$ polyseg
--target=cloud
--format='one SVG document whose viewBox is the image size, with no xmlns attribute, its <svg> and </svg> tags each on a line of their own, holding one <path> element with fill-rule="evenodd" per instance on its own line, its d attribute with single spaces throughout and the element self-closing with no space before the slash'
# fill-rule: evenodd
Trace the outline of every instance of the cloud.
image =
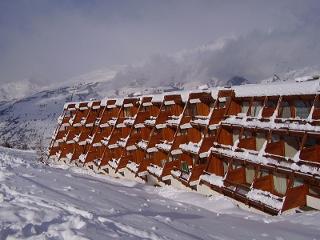
<svg viewBox="0 0 320 240">
<path fill-rule="evenodd" d="M 244 75 L 253 81 L 283 69 L 303 66 L 318 61 L 315 55 L 319 47 L 319 37 L 317 29 L 319 25 L 319 1 L 300 1 L 296 0 L 274 1 L 190 1 L 152 1 L 148 0 L 128 1 L 93 1 L 72 0 L 68 1 L 30 0 L 15 1 L 3 0 L 0 5 L 0 83 L 28 80 L 33 83 L 44 85 L 55 83 L 86 72 L 112 65 L 136 63 L 144 60 L 145 65 L 138 67 L 130 67 L 116 78 L 129 80 L 143 78 L 147 79 L 151 85 L 161 82 L 186 81 L 197 78 L 204 81 L 213 78 L 227 79 L 233 75 Z M 184 56 L 183 61 L 172 54 L 216 41 L 225 38 L 225 46 L 219 50 L 202 51 Z"/>
</svg>

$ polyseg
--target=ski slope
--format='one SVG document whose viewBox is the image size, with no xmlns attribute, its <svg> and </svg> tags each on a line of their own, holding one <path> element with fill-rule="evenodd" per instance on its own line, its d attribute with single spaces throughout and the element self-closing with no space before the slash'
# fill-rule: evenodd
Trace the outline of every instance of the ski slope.
<svg viewBox="0 0 320 240">
<path fill-rule="evenodd" d="M 107 176 L 95 175 L 78 168 L 55 165 L 50 166 L 38 163 L 36 153 L 31 151 L 24 151 L 0 148 L 0 240 L 7 239 L 91 239 L 95 240 L 104 239 L 149 239 L 153 240 L 162 239 L 166 240 L 173 239 L 273 239 L 277 240 L 288 239 L 320 239 L 320 213 L 312 212 L 276 217 L 261 215 L 240 209 L 229 200 L 223 197 L 215 197 L 207 198 L 198 194 L 175 189 L 171 187 L 157 188 L 122 179 L 115 179 Z"/>
</svg>

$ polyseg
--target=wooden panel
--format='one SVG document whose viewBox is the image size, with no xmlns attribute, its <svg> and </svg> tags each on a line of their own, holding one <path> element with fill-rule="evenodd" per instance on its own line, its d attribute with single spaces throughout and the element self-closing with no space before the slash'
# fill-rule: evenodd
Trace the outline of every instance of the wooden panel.
<svg viewBox="0 0 320 240">
<path fill-rule="evenodd" d="M 252 138 L 248 138 L 240 139 L 238 145 L 239 148 L 244 148 L 250 150 L 256 150 L 256 138 L 254 137 L 250 137 Z"/>
<path fill-rule="evenodd" d="M 225 116 L 226 110 L 225 108 L 221 108 L 219 109 L 214 109 L 210 120 L 210 124 L 218 124 L 223 118 Z"/>
<path fill-rule="evenodd" d="M 222 128 L 219 130 L 217 142 L 220 144 L 228 145 L 232 146 L 233 144 L 233 140 L 232 133 L 226 129 L 224 128 Z"/>
<path fill-rule="evenodd" d="M 296 207 L 305 206 L 306 204 L 306 196 L 308 192 L 308 187 L 305 185 L 301 185 L 303 186 L 300 186 L 288 189 L 283 206 L 282 211 L 288 210 Z"/>
<path fill-rule="evenodd" d="M 229 170 L 227 173 L 226 180 L 232 182 L 232 183 L 241 184 L 246 183 L 245 172 L 245 168 L 242 167 L 234 170 Z"/>
<path fill-rule="evenodd" d="M 271 193 L 274 193 L 273 184 L 273 179 L 272 175 L 266 175 L 268 176 L 261 177 L 254 180 L 253 184 L 253 188 L 259 189 L 265 191 L 267 191 Z"/>
<path fill-rule="evenodd" d="M 192 172 L 190 178 L 189 177 L 189 182 L 195 181 L 199 180 L 200 176 L 202 175 L 204 170 L 205 170 L 206 166 L 205 164 L 200 164 L 202 165 L 197 165 L 192 168 Z"/>
<path fill-rule="evenodd" d="M 316 162 L 320 162 L 320 145 L 316 145 L 316 146 L 306 148 L 306 147 L 302 149 L 300 155 L 300 159 L 307 161 Z"/>
<path fill-rule="evenodd" d="M 161 177 L 162 177 L 166 176 L 171 175 L 171 170 L 180 166 L 180 161 L 178 160 L 174 160 L 176 161 L 167 162 L 164 167 L 163 170 Z"/>
<path fill-rule="evenodd" d="M 208 173 L 212 173 L 219 176 L 224 176 L 224 172 L 223 163 L 220 159 L 214 156 L 211 156 L 209 159 L 208 166 L 206 170 Z"/>
<path fill-rule="evenodd" d="M 266 147 L 265 152 L 271 154 L 282 156 L 286 155 L 285 154 L 285 150 L 284 141 L 280 140 L 281 141 L 270 143 L 268 143 Z"/>
</svg>

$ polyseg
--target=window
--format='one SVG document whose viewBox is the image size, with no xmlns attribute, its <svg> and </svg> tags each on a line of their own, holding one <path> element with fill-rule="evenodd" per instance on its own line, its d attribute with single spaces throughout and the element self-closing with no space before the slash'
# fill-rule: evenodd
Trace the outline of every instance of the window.
<svg viewBox="0 0 320 240">
<path fill-rule="evenodd" d="M 265 135 L 264 133 L 260 132 L 259 131 L 256 135 L 256 150 L 259 151 L 260 151 L 266 140 Z"/>
<path fill-rule="evenodd" d="M 131 115 L 130 108 L 124 108 L 124 117 L 130 117 Z"/>
<path fill-rule="evenodd" d="M 295 101 L 296 117 L 297 118 L 305 119 L 308 118 L 311 108 L 312 105 L 311 104 L 309 101 L 305 101 L 297 100 Z"/>
<path fill-rule="evenodd" d="M 228 170 L 228 163 L 224 161 L 223 162 L 223 168 L 224 176 Z"/>
<path fill-rule="evenodd" d="M 242 136 L 242 138 L 247 138 L 245 139 L 250 138 L 252 137 L 252 132 L 247 130 L 245 130 Z"/>
<path fill-rule="evenodd" d="M 166 162 L 166 159 L 163 159 L 160 161 L 161 167 L 164 167 Z"/>
<path fill-rule="evenodd" d="M 272 134 L 271 138 L 271 142 L 279 142 L 280 140 L 280 136 L 277 134 Z"/>
<path fill-rule="evenodd" d="M 320 188 L 315 186 L 309 186 L 309 193 L 316 196 L 320 197 Z"/>
<path fill-rule="evenodd" d="M 275 100 L 268 100 L 265 105 L 265 107 L 270 108 L 276 108 L 277 104 L 277 101 Z"/>
<path fill-rule="evenodd" d="M 197 107 L 196 104 L 190 104 L 190 109 L 189 116 L 194 116 L 198 115 L 197 111 Z"/>
<path fill-rule="evenodd" d="M 293 187 L 298 187 L 304 185 L 304 183 L 303 179 L 295 178 L 293 183 Z"/>
<path fill-rule="evenodd" d="M 245 101 L 246 102 L 242 102 L 241 111 L 241 113 L 247 114 L 249 107 L 249 102 Z"/>
<path fill-rule="evenodd" d="M 258 101 L 257 101 L 253 102 L 253 103 L 251 107 L 251 116 L 256 117 L 258 117 L 260 114 L 260 112 L 262 108 L 262 103 Z"/>
<path fill-rule="evenodd" d="M 285 143 L 285 156 L 291 158 L 293 158 L 295 156 L 299 149 L 300 143 L 299 138 L 290 136 L 286 136 L 284 137 Z"/>
<path fill-rule="evenodd" d="M 233 139 L 233 143 L 235 143 L 239 138 L 240 130 L 238 129 L 234 129 L 233 132 L 233 137 L 232 135 Z"/>
<path fill-rule="evenodd" d="M 306 141 L 304 145 L 304 147 L 309 148 L 315 146 L 318 142 L 316 138 L 312 137 L 309 136 Z"/>
<path fill-rule="evenodd" d="M 250 166 L 249 166 L 245 168 L 246 180 L 247 183 L 250 184 L 253 182 L 255 175 L 255 171 L 254 167 Z"/>
<path fill-rule="evenodd" d="M 275 191 L 282 195 L 284 195 L 286 193 L 287 187 L 287 179 L 285 175 L 277 173 L 274 173 L 273 178 L 274 183 L 274 187 Z"/>
<path fill-rule="evenodd" d="M 264 177 L 269 175 L 269 171 L 267 170 L 261 169 L 263 170 L 260 170 L 259 174 L 258 172 L 258 177 L 261 177 L 259 178 Z"/>
<path fill-rule="evenodd" d="M 291 118 L 291 112 L 290 105 L 288 101 L 285 101 L 281 103 L 281 106 L 279 112 L 279 117 L 284 118 Z"/>
</svg>

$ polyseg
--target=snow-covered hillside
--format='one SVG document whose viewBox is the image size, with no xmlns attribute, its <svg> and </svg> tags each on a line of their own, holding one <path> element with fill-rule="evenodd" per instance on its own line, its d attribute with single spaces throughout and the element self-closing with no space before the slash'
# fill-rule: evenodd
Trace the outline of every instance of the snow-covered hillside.
<svg viewBox="0 0 320 240">
<path fill-rule="evenodd" d="M 0 147 L 0 239 L 86 239 L 162 239 L 166 240 L 175 239 L 271 239 L 279 240 L 286 239 L 318 239 L 320 235 L 319 225 L 320 217 L 320 212 L 312 212 L 276 217 L 260 215 L 242 210 L 237 207 L 230 201 L 223 197 L 214 197 L 208 198 L 198 194 L 174 189 L 172 187 L 156 188 L 121 179 L 116 179 L 105 176 L 95 175 L 76 168 L 68 168 L 55 165 L 49 166 L 38 163 L 36 154 L 31 151 L 12 150 Z"/>
</svg>

